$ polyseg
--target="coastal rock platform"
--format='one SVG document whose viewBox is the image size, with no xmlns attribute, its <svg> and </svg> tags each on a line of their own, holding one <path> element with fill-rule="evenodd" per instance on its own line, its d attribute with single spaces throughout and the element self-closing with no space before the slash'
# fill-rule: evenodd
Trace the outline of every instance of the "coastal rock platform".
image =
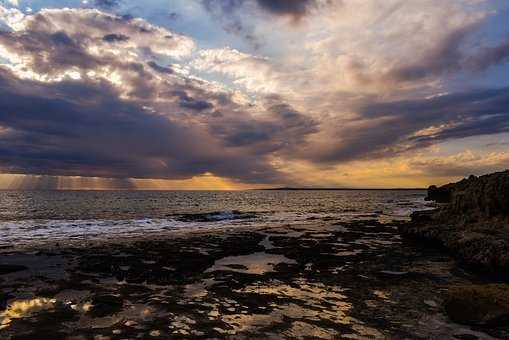
<svg viewBox="0 0 509 340">
<path fill-rule="evenodd" d="M 2 264 L 6 266 L 24 266 L 26 270 L 6 271 L 0 278 L 0 339 L 189 339 L 342 339 L 426 339 L 431 338 L 464 339 L 492 339 L 509 337 L 509 329 L 496 325 L 463 326 L 448 319 L 442 306 L 449 285 L 464 286 L 475 282 L 475 277 L 459 268 L 451 257 L 440 251 L 415 246 L 402 240 L 394 223 L 382 223 L 370 218 L 350 222 L 330 221 L 330 225 L 314 224 L 232 230 L 146 239 L 66 246 L 4 251 L 1 255 Z"/>
<path fill-rule="evenodd" d="M 400 230 L 404 236 L 432 242 L 449 250 L 462 262 L 471 266 L 476 269 L 502 275 L 509 272 L 509 171 L 507 171 L 478 177 L 472 176 L 457 183 L 449 184 L 438 188 L 433 186 L 428 189 L 428 198 L 437 202 L 439 206 L 436 210 L 417 212 L 412 215 L 412 223 L 401 225 Z"/>
<path fill-rule="evenodd" d="M 461 286 L 450 285 L 444 303 L 445 310 L 450 319 L 461 324 L 476 325 L 509 325 L 509 287 L 508 283 L 509 276 L 509 170 L 479 177 L 472 176 L 459 182 L 439 187 L 433 186 L 428 189 L 428 199 L 437 202 L 438 208 L 434 210 L 417 212 L 413 213 L 411 223 L 402 224 L 399 228 L 402 235 L 408 239 L 417 240 L 419 244 L 430 243 L 445 249 L 463 265 L 480 274 L 476 284 Z"/>
</svg>

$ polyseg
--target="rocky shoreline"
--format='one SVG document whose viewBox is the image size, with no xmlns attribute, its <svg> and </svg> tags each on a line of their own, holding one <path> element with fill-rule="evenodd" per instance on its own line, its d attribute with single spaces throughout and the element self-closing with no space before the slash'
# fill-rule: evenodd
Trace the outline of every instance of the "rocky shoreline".
<svg viewBox="0 0 509 340">
<path fill-rule="evenodd" d="M 336 338 L 359 339 L 477 339 L 488 340 L 509 338 L 509 323 L 505 322 L 507 296 L 505 283 L 481 276 L 462 265 L 441 248 L 427 247 L 417 236 L 402 238 L 401 232 L 419 228 L 420 216 L 435 216 L 436 211 L 414 215 L 413 223 L 382 219 L 374 212 L 346 220 L 339 216 L 310 217 L 297 223 L 202 230 L 167 231 L 154 234 L 88 240 L 82 239 L 0 248 L 0 339 L 189 339 L 281 339 Z"/>
<path fill-rule="evenodd" d="M 404 237 L 444 248 L 449 252 L 461 263 L 482 276 L 489 283 L 466 286 L 451 286 L 444 304 L 450 318 L 460 323 L 474 325 L 500 325 L 509 324 L 509 284 L 509 242 L 509 170 L 478 177 L 472 176 L 457 183 L 448 184 L 441 187 L 431 186 L 428 190 L 428 199 L 437 202 L 438 209 L 412 213 L 412 221 L 398 227 Z"/>
<path fill-rule="evenodd" d="M 401 240 L 395 223 L 383 224 L 371 218 L 349 222 L 318 223 L 304 226 L 291 226 L 183 235 L 172 237 L 90 245 L 86 247 L 55 247 L 20 251 L 12 249 L 1 254 L 0 297 L 0 339 L 98 339 L 229 338 L 233 339 L 358 338 L 382 339 L 391 338 L 426 339 L 436 337 L 458 339 L 491 339 L 509 336 L 509 328 L 487 325 L 463 326 L 448 320 L 442 307 L 449 285 L 472 285 L 477 278 L 464 271 L 446 254 Z"/>
<path fill-rule="evenodd" d="M 439 188 L 432 186 L 428 191 L 428 199 L 436 201 L 439 205 L 437 209 L 429 211 L 418 212 L 412 213 L 412 223 L 402 225 L 399 230 L 404 236 L 433 242 L 450 250 L 459 260 L 480 270 L 501 274 L 508 271 L 509 267 L 509 171 L 507 171 L 478 177 L 472 176 L 457 183 L 445 185 Z"/>
</svg>

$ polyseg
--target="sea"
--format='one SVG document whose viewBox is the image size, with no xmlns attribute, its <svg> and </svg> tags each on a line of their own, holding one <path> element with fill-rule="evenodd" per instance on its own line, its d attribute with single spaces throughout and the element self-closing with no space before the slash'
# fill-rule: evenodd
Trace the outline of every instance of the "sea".
<svg viewBox="0 0 509 340">
<path fill-rule="evenodd" d="M 175 231 L 239 228 L 267 226 L 271 227 L 314 224 L 330 221 L 348 221 L 365 218 L 388 222 L 395 220 L 407 219 L 413 211 L 427 209 L 431 206 L 425 200 L 426 192 L 422 190 L 253 190 L 249 191 L 0 191 L 0 247 L 7 247 L 56 241 L 79 240 L 99 240 L 122 237 L 138 237 L 162 232 Z"/>
</svg>

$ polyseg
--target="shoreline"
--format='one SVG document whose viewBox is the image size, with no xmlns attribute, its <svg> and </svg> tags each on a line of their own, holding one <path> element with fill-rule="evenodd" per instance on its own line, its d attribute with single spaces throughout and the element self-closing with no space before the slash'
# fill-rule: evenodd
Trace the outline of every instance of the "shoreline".
<svg viewBox="0 0 509 340">
<path fill-rule="evenodd" d="M 35 242 L 16 246 L 0 247 L 0 255 L 12 252 L 54 251 L 70 249 L 86 249 L 92 247 L 100 247 L 124 245 L 131 245 L 137 242 L 141 242 L 166 241 L 170 242 L 176 239 L 180 239 L 212 235 L 233 235 L 237 233 L 248 232 L 254 232 L 258 230 L 266 228 L 262 226 L 245 226 L 241 227 L 235 226 L 228 226 L 224 227 L 182 228 L 167 230 L 160 230 L 156 232 L 150 232 L 144 235 L 115 234 L 114 236 L 98 239 L 97 236 L 86 240 L 86 238 L 73 240 L 49 240 L 45 241 L 39 240 Z M 279 227 L 274 227 L 274 229 L 286 227 L 283 226 Z"/>
<path fill-rule="evenodd" d="M 0 318 L 5 327 L 0 330 L 0 336 L 27 334 L 33 332 L 53 338 L 72 336 L 107 336 L 113 339 L 153 334 L 155 338 L 175 337 L 218 338 L 239 337 L 273 338 L 283 334 L 290 337 L 304 334 L 326 338 L 350 335 L 364 338 L 452 336 L 458 335 L 489 339 L 506 334 L 504 329 L 485 327 L 470 328 L 453 323 L 445 317 L 442 305 L 449 284 L 469 284 L 477 282 L 476 276 L 464 271 L 452 258 L 443 252 L 416 246 L 400 239 L 396 223 L 383 224 L 375 220 L 356 220 L 327 224 L 318 221 L 315 225 L 243 228 L 152 235 L 127 241 L 119 240 L 96 242 L 78 247 L 62 247 L 2 253 L 3 265 L 9 257 L 9 265 L 27 267 L 0 277 L 1 290 L 8 293 L 0 301 L 3 306 L 39 306 L 25 311 L 30 323 L 24 318 Z M 53 324 L 51 315 L 68 320 L 65 327 Z"/>
<path fill-rule="evenodd" d="M 399 230 L 405 238 L 441 247 L 464 266 L 476 272 L 482 280 L 478 283 L 450 288 L 444 302 L 444 308 L 451 319 L 464 324 L 473 325 L 509 325 L 509 170 L 479 177 L 472 176 L 457 183 L 452 183 L 438 188 L 433 186 L 428 189 L 428 199 L 440 203 L 436 210 L 413 212 L 411 222 L 400 226 Z"/>
<path fill-rule="evenodd" d="M 433 186 L 428 189 L 428 199 L 436 202 L 440 205 L 434 210 L 414 212 L 411 216 L 411 222 L 400 227 L 399 229 L 403 236 L 436 244 L 447 249 L 462 262 L 473 267 L 490 272 L 507 272 L 509 268 L 509 171 L 477 177 L 472 176 L 459 182 L 446 185 L 439 188 Z"/>
</svg>

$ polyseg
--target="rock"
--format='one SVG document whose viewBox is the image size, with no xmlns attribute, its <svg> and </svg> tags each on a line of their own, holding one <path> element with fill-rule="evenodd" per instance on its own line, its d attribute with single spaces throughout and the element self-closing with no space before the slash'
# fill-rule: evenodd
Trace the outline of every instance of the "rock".
<svg viewBox="0 0 509 340">
<path fill-rule="evenodd" d="M 509 285 L 503 284 L 490 284 L 486 285 L 479 285 L 463 286 L 450 288 L 446 298 L 444 307 L 451 320 L 458 323 L 469 325 L 491 326 L 506 325 L 509 321 Z"/>
<path fill-rule="evenodd" d="M 13 296 L 7 293 L 0 293 L 0 310 L 4 311 L 7 307 L 8 300 L 12 298 Z"/>
<path fill-rule="evenodd" d="M 28 268 L 24 266 L 20 265 L 0 265 L 0 275 L 4 275 L 16 272 L 27 270 Z"/>
<path fill-rule="evenodd" d="M 122 308 L 123 304 L 123 300 L 119 297 L 114 295 L 96 295 L 92 300 L 92 308 L 87 313 L 93 317 L 104 317 L 119 312 Z"/>
<path fill-rule="evenodd" d="M 502 273 L 509 269 L 509 170 L 479 177 L 472 176 L 459 182 L 445 185 L 441 187 L 431 186 L 428 191 L 428 199 L 441 203 L 437 209 L 433 210 L 413 213 L 411 223 L 399 225 L 399 228 L 403 236 L 411 238 L 430 241 L 447 248 L 458 258 L 463 262 L 479 269 Z"/>
<path fill-rule="evenodd" d="M 424 300 L 424 304 L 425 304 L 430 307 L 435 308 L 439 307 L 438 306 L 438 303 L 433 300 Z"/>
<path fill-rule="evenodd" d="M 451 192 L 447 187 L 443 187 L 439 188 L 434 185 L 433 185 L 428 188 L 428 196 L 427 194 L 426 200 L 430 201 L 434 201 L 438 203 L 449 203 L 451 198 Z"/>
<path fill-rule="evenodd" d="M 412 213 L 411 216 L 413 222 L 428 222 L 432 221 L 433 216 L 434 212 L 431 210 L 427 210 L 429 211 L 417 211 Z"/>
<path fill-rule="evenodd" d="M 478 340 L 479 338 L 480 337 L 470 334 L 457 334 L 453 336 L 455 339 L 464 340 Z"/>
<path fill-rule="evenodd" d="M 399 271 L 394 271 L 384 270 L 379 272 L 382 274 L 393 276 L 403 276 L 409 274 L 409 272 L 403 271 L 405 272 Z"/>
</svg>

